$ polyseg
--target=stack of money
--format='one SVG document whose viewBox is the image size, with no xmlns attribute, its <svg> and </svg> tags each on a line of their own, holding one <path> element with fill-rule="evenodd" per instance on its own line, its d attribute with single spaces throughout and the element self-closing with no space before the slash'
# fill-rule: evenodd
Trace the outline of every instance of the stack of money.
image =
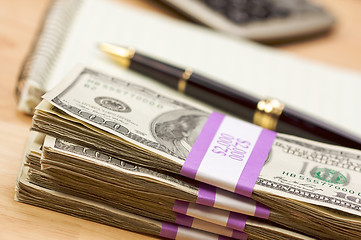
<svg viewBox="0 0 361 240">
<path fill-rule="evenodd" d="M 17 200 L 45 207 L 95 221 L 102 215 L 101 222 L 139 232 L 173 238 L 195 228 L 229 237 L 257 239 L 360 239 L 361 235 L 358 230 L 361 225 L 361 187 L 357 187 L 357 179 L 361 179 L 360 166 L 361 155 L 359 151 L 319 143 L 283 134 L 276 134 L 259 172 L 250 177 L 256 181 L 251 190 L 238 191 L 228 181 L 228 175 L 232 175 L 232 169 L 223 168 L 222 157 L 216 158 L 219 163 L 210 175 L 192 177 L 208 184 L 181 177 L 190 175 L 184 169 L 190 155 L 194 153 L 195 145 L 212 115 L 211 109 L 174 95 L 152 90 L 152 86 L 147 87 L 115 78 L 87 68 L 82 68 L 73 72 L 62 85 L 45 95 L 45 99 L 37 108 L 34 115 L 32 129 L 45 134 L 31 139 L 17 187 Z M 239 127 L 234 124 L 228 132 L 220 132 L 220 138 L 214 140 L 219 144 L 211 151 L 220 156 L 227 156 L 242 163 L 252 142 L 232 135 L 232 130 Z M 178 233 L 164 230 L 162 223 L 184 225 L 191 228 L 178 227 Z M 139 223 L 131 226 L 122 223 L 127 217 Z M 86 209 L 94 209 L 93 213 L 79 211 L 79 204 Z M 66 199 L 67 204 L 57 205 L 58 199 Z M 244 193 L 245 197 L 231 192 Z M 165 231 L 173 234 L 160 234 Z"/>
<path fill-rule="evenodd" d="M 178 178 L 141 167 L 126 162 L 109 156 L 101 152 L 43 134 L 32 132 L 31 139 L 24 162 L 26 170 L 19 179 L 17 200 L 56 210 L 80 217 L 97 221 L 96 217 L 109 214 L 98 209 L 99 203 L 116 212 L 123 211 L 129 215 L 140 216 L 141 221 L 133 229 L 121 224 L 125 217 L 115 217 L 116 222 L 111 222 L 110 225 L 124 228 L 139 232 L 150 234 L 148 231 L 143 231 L 139 226 L 145 222 L 149 225 L 148 221 L 166 222 L 202 230 L 219 235 L 240 239 L 257 239 L 313 239 L 306 236 L 281 227 L 268 221 L 252 217 L 245 219 L 244 233 L 222 225 L 222 218 L 231 214 L 222 209 L 215 209 L 205 206 L 197 207 L 196 203 L 187 203 L 188 211 L 182 213 L 196 217 L 195 218 L 172 211 L 172 206 L 180 209 L 186 202 L 176 204 L 171 192 L 176 192 L 177 198 L 184 199 L 187 191 L 191 192 L 198 188 L 194 184 L 185 182 Z M 82 199 L 81 203 L 96 210 L 91 217 L 77 210 L 68 198 Z M 49 196 L 42 196 L 44 192 L 59 196 L 66 199 L 59 207 L 59 201 L 54 202 L 45 200 Z M 33 195 L 25 194 L 29 188 L 42 189 L 41 193 L 37 192 Z M 159 235 L 156 231 L 162 229 L 162 224 L 158 224 L 158 229 L 153 229 L 151 234 Z M 204 239 L 210 239 L 211 234 L 204 234 Z M 239 228 L 238 224 L 229 227 Z M 194 239 L 199 239 L 200 232 Z M 237 215 L 233 212 L 235 221 Z M 147 192 L 142 188 L 148 188 Z"/>
</svg>

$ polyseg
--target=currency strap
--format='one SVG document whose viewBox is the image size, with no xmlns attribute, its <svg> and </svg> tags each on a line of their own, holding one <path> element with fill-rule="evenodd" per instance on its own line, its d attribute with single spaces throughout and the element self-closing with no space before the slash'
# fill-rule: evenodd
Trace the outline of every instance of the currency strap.
<svg viewBox="0 0 361 240">
<path fill-rule="evenodd" d="M 173 209 L 174 212 L 193 217 L 194 218 L 199 219 L 232 229 L 242 233 L 245 229 L 247 216 L 239 213 L 231 212 L 210 207 L 182 201 L 176 199 Z"/>
<path fill-rule="evenodd" d="M 277 133 L 241 120 L 227 116 L 217 112 L 213 112 L 210 116 L 193 146 L 181 170 L 181 174 L 187 177 L 248 197 L 252 195 L 253 188 L 270 150 Z"/>
<path fill-rule="evenodd" d="M 175 223 L 181 226 L 197 229 L 213 233 L 217 232 L 213 230 L 217 229 L 219 235 L 233 238 L 235 239 L 246 240 L 248 236 L 247 233 L 239 231 L 209 222 L 195 218 L 188 216 L 183 214 L 177 213 Z"/>
<path fill-rule="evenodd" d="M 206 206 L 213 207 L 243 214 L 250 216 L 253 216 L 265 219 L 268 219 L 270 214 L 270 208 L 254 200 L 247 197 L 232 193 L 224 190 L 204 183 L 200 183 L 198 187 L 198 196 L 196 202 L 198 204 Z"/>
<path fill-rule="evenodd" d="M 182 240 L 197 239 L 218 240 L 231 240 L 231 238 L 219 235 L 217 235 L 202 231 L 198 231 L 194 229 L 181 226 L 177 225 L 178 224 L 173 224 L 166 222 L 162 222 L 162 225 L 161 230 L 159 236 L 170 239 Z M 247 235 L 245 233 L 245 235 L 242 239 L 247 239 Z"/>
</svg>

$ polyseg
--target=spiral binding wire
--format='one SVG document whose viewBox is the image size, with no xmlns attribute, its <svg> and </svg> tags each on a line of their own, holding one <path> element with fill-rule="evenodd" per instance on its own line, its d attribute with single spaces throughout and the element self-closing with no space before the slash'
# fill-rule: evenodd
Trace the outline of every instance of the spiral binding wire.
<svg viewBox="0 0 361 240">
<path fill-rule="evenodd" d="M 31 50 L 24 62 L 19 76 L 16 88 L 16 92 L 18 99 L 18 109 L 24 113 L 32 115 L 37 104 L 41 101 L 41 97 L 45 92 L 45 88 L 46 82 L 56 62 L 60 52 L 67 37 L 69 29 L 80 7 L 84 0 L 54 0 L 51 5 L 44 19 L 43 24 Z"/>
</svg>

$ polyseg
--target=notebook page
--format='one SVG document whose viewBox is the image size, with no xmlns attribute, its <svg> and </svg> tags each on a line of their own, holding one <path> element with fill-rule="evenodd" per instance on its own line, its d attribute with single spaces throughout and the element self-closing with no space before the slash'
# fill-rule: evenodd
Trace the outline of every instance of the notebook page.
<svg viewBox="0 0 361 240">
<path fill-rule="evenodd" d="M 100 0 L 85 0 L 72 27 L 68 38 L 49 81 L 47 88 L 49 89 L 57 83 L 79 62 L 112 72 L 120 77 L 143 79 L 147 78 L 123 69 L 117 65 L 103 53 L 99 51 L 97 45 L 103 41 L 134 47 L 139 51 L 182 67 L 190 66 L 196 71 L 212 78 L 259 97 L 275 97 L 290 106 L 361 136 L 361 112 L 357 104 L 361 102 L 359 91 L 361 87 L 361 74 L 335 68 L 318 63 L 307 61 L 291 55 L 247 41 L 213 32 L 205 28 L 171 19 L 167 17 L 129 7 L 115 2 Z"/>
</svg>

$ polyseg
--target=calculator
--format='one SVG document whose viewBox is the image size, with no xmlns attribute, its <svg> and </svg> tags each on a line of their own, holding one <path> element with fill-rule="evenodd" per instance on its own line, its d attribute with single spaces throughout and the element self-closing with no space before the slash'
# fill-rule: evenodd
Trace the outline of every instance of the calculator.
<svg viewBox="0 0 361 240">
<path fill-rule="evenodd" d="M 326 32 L 331 29 L 335 21 L 334 17 L 330 13 L 320 6 L 305 0 L 159 0 L 163 3 L 189 18 L 213 29 L 253 40 L 263 42 L 280 42 L 308 37 Z"/>
</svg>

